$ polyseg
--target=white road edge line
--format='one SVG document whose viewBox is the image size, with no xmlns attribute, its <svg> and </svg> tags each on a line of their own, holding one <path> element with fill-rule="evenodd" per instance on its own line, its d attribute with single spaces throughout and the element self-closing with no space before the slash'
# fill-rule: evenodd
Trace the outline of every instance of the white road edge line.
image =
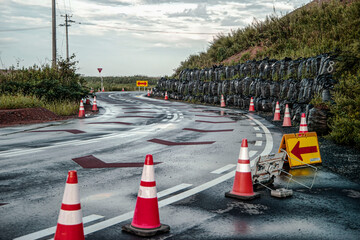
<svg viewBox="0 0 360 240">
<path fill-rule="evenodd" d="M 236 167 L 236 164 L 227 164 L 229 165 L 225 165 L 225 166 L 215 170 L 210 173 L 216 174 L 220 174 L 226 171 L 231 169 L 232 168 Z"/>
<path fill-rule="evenodd" d="M 15 240 L 33 240 L 43 238 L 51 235 L 55 233 L 56 229 L 56 226 L 54 226 L 40 231 L 25 235 L 14 239 Z M 104 216 L 93 214 L 83 218 L 83 224 L 88 223 L 104 218 Z"/>
</svg>

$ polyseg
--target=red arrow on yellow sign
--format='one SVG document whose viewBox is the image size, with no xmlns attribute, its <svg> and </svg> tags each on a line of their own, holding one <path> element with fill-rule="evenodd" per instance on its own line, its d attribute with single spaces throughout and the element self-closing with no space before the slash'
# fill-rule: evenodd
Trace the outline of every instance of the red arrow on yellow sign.
<svg viewBox="0 0 360 240">
<path fill-rule="evenodd" d="M 300 149 L 300 142 L 299 140 L 291 151 L 292 154 L 296 156 L 296 157 L 302 161 L 303 161 L 303 159 L 301 155 L 303 154 L 316 153 L 317 151 L 317 147 L 315 146 L 301 147 Z"/>
<path fill-rule="evenodd" d="M 147 87 L 148 85 L 148 81 L 137 81 L 136 83 L 137 87 L 144 86 L 142 87 Z"/>
</svg>

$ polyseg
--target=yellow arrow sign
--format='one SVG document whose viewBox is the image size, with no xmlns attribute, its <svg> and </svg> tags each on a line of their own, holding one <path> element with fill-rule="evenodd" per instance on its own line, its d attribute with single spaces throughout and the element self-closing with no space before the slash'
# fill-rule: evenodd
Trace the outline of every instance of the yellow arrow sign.
<svg viewBox="0 0 360 240">
<path fill-rule="evenodd" d="M 139 87 L 147 87 L 148 85 L 148 81 L 136 81 L 136 86 Z"/>
</svg>

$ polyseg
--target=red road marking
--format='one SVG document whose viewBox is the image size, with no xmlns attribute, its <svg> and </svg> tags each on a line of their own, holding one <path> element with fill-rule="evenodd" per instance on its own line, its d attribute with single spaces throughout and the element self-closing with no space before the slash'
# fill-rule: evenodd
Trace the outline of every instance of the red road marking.
<svg viewBox="0 0 360 240">
<path fill-rule="evenodd" d="M 137 163 L 106 163 L 97 158 L 92 155 L 90 155 L 86 156 L 77 158 L 73 158 L 72 160 L 84 168 L 116 168 L 135 167 L 143 167 L 144 163 L 143 162 Z M 154 165 L 162 163 L 160 162 L 154 162 Z"/>
<path fill-rule="evenodd" d="M 146 108 L 132 107 L 129 107 L 125 108 L 121 108 L 124 109 L 134 109 L 138 110 L 147 109 L 153 109 L 151 108 Z"/>
<path fill-rule="evenodd" d="M 199 122 L 210 123 L 218 124 L 216 123 L 236 123 L 236 121 L 229 121 L 217 122 L 207 121 L 199 120 L 195 120 L 195 122 Z"/>
<path fill-rule="evenodd" d="M 216 117 L 214 118 L 221 117 L 229 117 L 231 116 L 225 115 L 221 116 L 217 116 L 205 115 L 194 115 L 197 117 Z"/>
<path fill-rule="evenodd" d="M 231 129 L 215 130 L 205 130 L 199 129 L 187 128 L 183 128 L 183 130 L 186 130 L 198 132 L 223 132 L 232 131 L 235 129 Z"/>
<path fill-rule="evenodd" d="M 130 112 L 123 112 L 126 113 L 155 113 L 157 112 L 145 111 L 134 111 Z"/>
<path fill-rule="evenodd" d="M 137 118 L 135 117 L 140 118 L 155 118 L 151 116 L 119 116 L 115 118 Z"/>
<path fill-rule="evenodd" d="M 211 144 L 215 143 L 215 141 L 199 142 L 174 142 L 158 139 L 154 138 L 156 139 L 147 140 L 150 142 L 161 144 L 169 146 L 182 145 L 196 145 Z"/>
<path fill-rule="evenodd" d="M 73 134 L 77 134 L 86 133 L 86 132 L 79 130 L 74 129 L 70 129 L 68 130 L 44 130 L 30 131 L 33 132 L 68 132 Z"/>
<path fill-rule="evenodd" d="M 92 123 L 87 123 L 90 124 L 111 124 L 112 123 L 117 124 L 132 125 L 132 123 L 122 122 L 94 122 Z"/>
</svg>

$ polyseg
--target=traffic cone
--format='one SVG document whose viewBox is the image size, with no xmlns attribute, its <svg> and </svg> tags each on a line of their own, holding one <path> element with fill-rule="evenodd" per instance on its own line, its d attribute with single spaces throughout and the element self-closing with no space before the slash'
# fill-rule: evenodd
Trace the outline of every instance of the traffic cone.
<svg viewBox="0 0 360 240">
<path fill-rule="evenodd" d="M 122 90 L 123 91 L 125 91 L 123 87 Z"/>
<path fill-rule="evenodd" d="M 83 102 L 83 100 L 81 100 L 80 104 L 79 113 L 78 117 L 81 118 L 85 118 L 85 112 Z"/>
<path fill-rule="evenodd" d="M 281 121 L 280 110 L 279 102 L 277 100 L 276 105 L 275 112 L 273 121 Z"/>
<path fill-rule="evenodd" d="M 150 94 L 152 95 L 153 93 L 153 89 L 151 88 Z"/>
<path fill-rule="evenodd" d="M 55 235 L 54 240 L 84 240 L 84 231 L 82 219 L 82 214 L 80 202 L 78 183 L 76 171 L 69 171 L 66 183 L 61 207 L 60 211 Z"/>
<path fill-rule="evenodd" d="M 92 109 L 93 112 L 97 112 L 98 111 L 96 97 L 95 95 L 94 98 Z"/>
<path fill-rule="evenodd" d="M 249 112 L 254 112 L 255 110 L 254 106 L 253 97 L 251 97 L 249 109 Z"/>
<path fill-rule="evenodd" d="M 221 107 L 225 107 L 226 106 L 225 103 L 223 95 L 221 95 Z"/>
<path fill-rule="evenodd" d="M 93 93 L 94 91 L 93 87 L 92 89 L 91 87 L 90 93 Z"/>
<path fill-rule="evenodd" d="M 247 139 L 243 139 L 241 145 L 239 157 L 236 170 L 234 182 L 232 191 L 225 193 L 225 196 L 228 197 L 235 198 L 243 200 L 250 200 L 255 198 L 260 197 L 260 194 L 253 191 L 252 175 L 251 174 L 250 161 L 248 153 L 248 144 Z"/>
<path fill-rule="evenodd" d="M 167 100 L 168 100 L 167 90 L 165 93 L 165 98 L 163 99 Z"/>
<path fill-rule="evenodd" d="M 300 126 L 299 131 L 299 133 L 306 133 L 308 132 L 308 128 L 307 126 L 305 113 L 302 113 L 301 118 Z"/>
<path fill-rule="evenodd" d="M 103 93 L 105 91 L 103 86 L 102 91 Z"/>
<path fill-rule="evenodd" d="M 170 226 L 160 223 L 156 185 L 154 174 L 153 158 L 151 154 L 146 155 L 145 162 L 143 169 L 136 205 L 132 222 L 133 223 L 122 226 L 122 230 L 123 230 L 136 235 L 146 237 L 153 236 L 160 233 L 164 233 L 170 231 Z"/>
<path fill-rule="evenodd" d="M 150 92 L 151 91 L 147 90 L 147 96 L 150 97 Z"/>
<path fill-rule="evenodd" d="M 291 118 L 289 108 L 287 103 L 286 105 L 284 117 L 283 124 L 282 126 L 284 127 L 288 127 L 292 126 L 291 123 Z"/>
</svg>

